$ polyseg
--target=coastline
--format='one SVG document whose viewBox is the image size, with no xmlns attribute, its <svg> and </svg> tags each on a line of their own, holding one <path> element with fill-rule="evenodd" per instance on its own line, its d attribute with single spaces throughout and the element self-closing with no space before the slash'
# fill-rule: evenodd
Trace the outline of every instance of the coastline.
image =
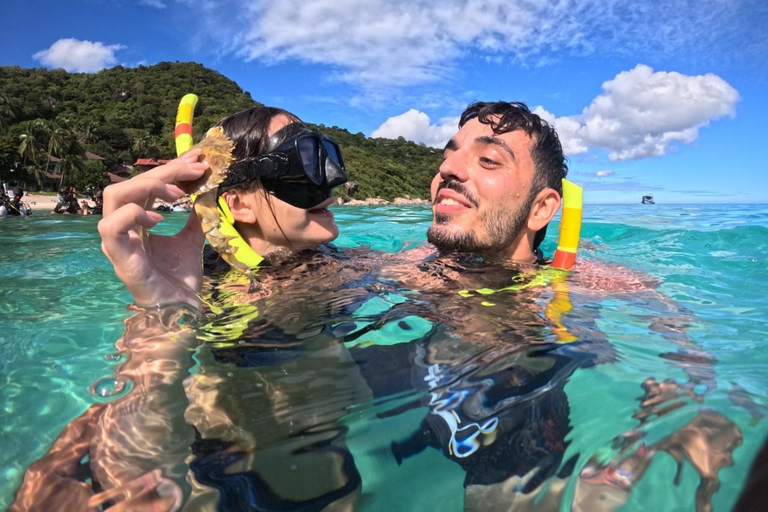
<svg viewBox="0 0 768 512">
<path fill-rule="evenodd" d="M 383 206 L 392 205 L 396 206 L 409 205 L 429 205 L 430 201 L 426 199 L 414 199 L 407 196 L 395 198 L 392 202 L 379 198 L 367 198 L 363 200 L 354 199 L 346 202 L 338 201 L 336 205 L 343 206 Z M 50 208 L 51 210 L 57 203 L 57 196 L 42 195 L 36 194 L 25 194 L 22 200 L 31 206 L 33 210 Z M 155 207 L 161 204 L 165 204 L 165 201 L 155 201 Z M 92 204 L 92 201 L 84 197 L 79 197 L 78 200 L 85 200 Z"/>
</svg>

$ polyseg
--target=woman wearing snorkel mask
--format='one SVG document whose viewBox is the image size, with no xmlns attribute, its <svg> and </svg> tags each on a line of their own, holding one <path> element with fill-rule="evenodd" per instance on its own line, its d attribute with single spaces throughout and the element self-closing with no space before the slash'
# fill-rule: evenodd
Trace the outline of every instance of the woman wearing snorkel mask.
<svg viewBox="0 0 768 512">
<path fill-rule="evenodd" d="M 242 411 L 219 402 L 239 390 L 216 385 L 223 377 L 213 363 L 193 374 L 206 374 L 207 381 L 189 379 L 194 353 L 200 342 L 199 333 L 188 327 L 187 315 L 198 311 L 203 278 L 202 253 L 205 238 L 195 211 L 177 235 L 165 236 L 147 232 L 163 219 L 151 209 L 156 199 L 173 202 L 185 194 L 176 183 L 201 179 L 209 164 L 199 161 L 200 149 L 193 149 L 167 164 L 104 189 L 104 217 L 99 224 L 103 250 L 134 299 L 137 313 L 126 321 L 126 332 L 117 345 L 121 353 L 129 354 L 115 370 L 116 382 L 133 384 L 129 392 L 108 404 L 96 404 L 67 426 L 47 454 L 29 467 L 11 510 L 90 510 L 97 506 L 156 507 L 152 510 L 178 510 L 183 503 L 191 510 L 213 510 L 219 498 L 214 486 L 201 485 L 190 475 L 190 450 L 196 443 L 231 442 L 242 447 L 284 426 L 280 420 L 255 432 L 240 429 Z M 328 208 L 333 202 L 332 189 L 347 180 L 339 148 L 333 140 L 310 131 L 296 116 L 277 108 L 260 107 L 232 115 L 219 122 L 226 136 L 234 143 L 234 161 L 219 188 L 221 215 L 236 231 L 238 260 L 262 267 L 289 255 L 313 249 L 338 237 L 338 229 Z M 267 486 L 291 501 L 353 503 L 359 489 L 359 476 L 349 467 L 350 458 L 325 431 L 303 437 L 309 443 L 319 443 L 325 447 L 300 458 L 300 471 L 277 463 L 287 474 L 266 470 Z M 356 376 L 348 377 L 350 362 L 342 346 L 330 347 L 318 371 L 333 370 L 333 381 L 346 388 L 357 388 Z M 255 472 L 262 463 L 272 467 L 271 456 L 248 452 L 248 460 L 235 464 Z M 250 406 L 271 417 L 276 397 L 272 394 L 250 399 Z M 270 293 L 269 271 L 261 270 L 262 292 Z M 270 378 L 254 367 L 250 379 Z M 269 270 L 286 272 L 282 265 L 272 265 Z M 194 451 L 198 461 L 206 460 L 205 455 Z M 296 479 L 314 483 L 303 488 Z M 336 421 L 334 412 L 324 421 Z"/>
<path fill-rule="evenodd" d="M 347 181 L 339 147 L 331 139 L 312 132 L 296 117 L 282 110 L 260 107 L 225 118 L 220 124 L 229 138 L 236 141 L 233 156 L 236 161 L 230 168 L 226 179 L 218 188 L 230 211 L 237 230 L 255 252 L 263 256 L 280 251 L 296 252 L 317 247 L 321 243 L 330 242 L 338 236 L 338 229 L 328 208 L 334 201 L 331 189 Z"/>
<path fill-rule="evenodd" d="M 234 142 L 234 162 L 219 189 L 222 216 L 232 221 L 234 228 L 243 241 L 237 252 L 238 259 L 258 265 L 264 257 L 268 260 L 276 254 L 294 253 L 314 248 L 337 238 L 338 229 L 328 208 L 333 202 L 332 189 L 348 180 L 339 148 L 331 139 L 312 132 L 294 115 L 278 108 L 258 107 L 229 116 L 220 122 L 225 134 Z M 179 158 L 125 182 L 108 187 L 105 191 L 104 218 L 99 225 L 103 249 L 121 280 L 132 294 L 138 307 L 182 303 L 198 307 L 202 279 L 201 254 L 204 238 L 197 215 L 191 214 L 186 226 L 173 237 L 149 234 L 145 231 L 161 221 L 162 217 L 150 209 L 156 199 L 176 201 L 185 193 L 173 183 L 197 180 L 203 175 L 208 164 L 198 161 L 200 150 L 193 148 Z"/>
</svg>

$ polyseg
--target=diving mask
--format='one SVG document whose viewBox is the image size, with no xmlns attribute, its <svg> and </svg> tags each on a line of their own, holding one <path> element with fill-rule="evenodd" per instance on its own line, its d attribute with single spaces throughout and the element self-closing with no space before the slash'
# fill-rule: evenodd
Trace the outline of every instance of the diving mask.
<svg viewBox="0 0 768 512">
<path fill-rule="evenodd" d="M 265 154 L 252 159 L 237 162 L 231 167 L 227 178 L 219 189 L 220 193 L 242 184 L 258 179 L 270 194 L 296 207 L 307 209 L 318 205 L 330 197 L 333 188 L 348 181 L 340 149 L 337 143 L 329 137 L 315 133 L 303 128 L 295 135 L 276 145 Z M 287 126 L 295 130 L 297 124 Z"/>
</svg>

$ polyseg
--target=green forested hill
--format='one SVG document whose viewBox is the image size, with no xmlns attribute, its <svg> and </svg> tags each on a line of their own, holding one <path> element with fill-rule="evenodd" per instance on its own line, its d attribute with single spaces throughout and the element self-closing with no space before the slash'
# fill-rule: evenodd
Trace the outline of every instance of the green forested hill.
<svg viewBox="0 0 768 512">
<path fill-rule="evenodd" d="M 58 168 L 81 189 L 91 185 L 104 185 L 107 171 L 122 163 L 130 164 L 140 157 L 170 158 L 174 156 L 173 131 L 178 100 L 187 92 L 199 95 L 194 121 L 197 138 L 224 116 L 260 104 L 234 82 L 217 72 L 194 63 L 166 63 L 132 68 L 115 67 L 93 74 L 71 73 L 61 70 L 27 69 L 16 67 L 0 67 L 0 180 L 11 183 L 39 184 L 50 155 L 63 159 Z M 429 182 L 439 166 L 440 151 L 400 139 L 396 140 L 366 138 L 362 133 L 352 134 L 342 128 L 319 125 L 317 129 L 335 138 L 341 144 L 350 178 L 359 185 L 354 198 L 379 197 L 391 199 L 397 196 L 427 197 Z M 86 161 L 83 157 L 86 150 L 106 158 L 104 162 Z"/>
</svg>

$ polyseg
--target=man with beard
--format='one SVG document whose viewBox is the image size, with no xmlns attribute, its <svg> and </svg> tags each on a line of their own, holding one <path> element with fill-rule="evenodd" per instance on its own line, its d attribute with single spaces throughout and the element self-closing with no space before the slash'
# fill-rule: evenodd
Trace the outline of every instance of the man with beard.
<svg viewBox="0 0 768 512">
<path fill-rule="evenodd" d="M 554 129 L 521 103 L 496 102 L 492 103 L 475 103 L 469 106 L 461 116 L 458 133 L 449 141 L 444 150 L 444 160 L 431 185 L 434 219 L 428 231 L 428 240 L 442 253 L 471 252 L 493 261 L 534 262 L 542 258 L 536 249 L 544 236 L 547 225 L 561 206 L 562 182 L 568 170 L 559 140 Z"/>
<path fill-rule="evenodd" d="M 569 171 L 555 129 L 521 103 L 472 103 L 460 117 L 459 130 L 445 146 L 443 161 L 431 185 L 434 218 L 427 237 L 441 255 L 424 258 L 427 247 L 412 253 L 422 261 L 419 274 L 404 272 L 394 276 L 407 287 L 442 296 L 425 302 L 438 306 L 433 315 L 451 327 L 443 334 L 439 329 L 416 344 L 411 357 L 402 357 L 400 381 L 427 383 L 429 414 L 410 436 L 392 442 L 391 453 L 401 466 L 431 446 L 465 469 L 464 509 L 505 512 L 516 510 L 555 510 L 560 508 L 563 491 L 577 464 L 576 453 L 566 459 L 571 412 L 564 386 L 576 370 L 612 361 L 617 354 L 589 316 L 590 304 L 608 296 L 642 298 L 650 310 L 667 311 L 681 319 L 680 307 L 656 292 L 652 280 L 620 267 L 591 263 L 562 283 L 553 278 L 552 289 L 530 276 L 545 276 L 546 261 L 538 248 L 562 201 L 562 181 Z M 684 453 L 705 483 L 718 482 L 718 469 L 729 464 L 731 454 L 742 438 L 734 424 L 717 413 L 699 415 L 686 426 L 646 449 L 624 449 L 610 465 L 591 463 L 577 478 L 575 502 L 578 510 L 608 511 L 620 507 L 656 452 Z M 713 387 L 712 357 L 689 340 L 684 325 L 662 325 L 651 320 L 650 328 L 676 344 L 679 350 L 660 357 L 678 362 L 691 379 L 685 384 L 647 379 L 639 418 L 652 413 L 661 416 L 674 409 L 668 404 L 685 396 L 698 400 Z M 579 319 L 569 333 L 550 311 L 568 286 L 580 297 Z M 350 350 L 364 377 L 376 374 L 377 361 L 391 357 L 395 347 L 370 347 L 377 349 Z M 484 347 L 469 371 L 457 372 L 457 360 L 448 354 L 462 343 Z M 553 339 L 534 335 L 536 327 L 547 330 L 545 317 L 552 322 Z M 536 297 L 554 292 L 554 298 L 544 313 Z M 701 511 L 709 504 L 712 492 L 700 492 L 696 498 Z M 374 378 L 368 381 L 376 398 L 400 390 L 379 391 Z M 646 436 L 640 427 L 624 435 L 635 440 Z M 508 286 L 523 274 L 529 276 L 522 286 Z M 490 306 L 505 314 L 483 314 Z"/>
</svg>

